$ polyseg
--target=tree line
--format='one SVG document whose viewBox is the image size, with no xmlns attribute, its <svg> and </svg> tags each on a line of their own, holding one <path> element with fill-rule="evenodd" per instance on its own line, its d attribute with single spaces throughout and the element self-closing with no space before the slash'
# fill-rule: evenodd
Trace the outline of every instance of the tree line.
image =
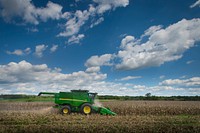
<svg viewBox="0 0 200 133">
<path fill-rule="evenodd" d="M 101 100 L 158 100 L 175 101 L 200 101 L 200 96 L 152 96 L 151 93 L 148 93 L 144 96 L 121 96 L 105 95 L 98 95 L 98 97 L 97 98 Z M 22 99 L 26 99 L 27 101 L 31 99 L 31 100 L 35 101 L 33 100 L 43 100 L 48 99 L 50 100 L 54 98 L 51 96 L 45 96 L 39 97 L 35 95 L 25 95 L 15 94 L 17 95 L 13 94 L 3 94 L 1 95 L 0 96 L 0 100 L 13 100 L 17 99 L 18 100 Z"/>
</svg>

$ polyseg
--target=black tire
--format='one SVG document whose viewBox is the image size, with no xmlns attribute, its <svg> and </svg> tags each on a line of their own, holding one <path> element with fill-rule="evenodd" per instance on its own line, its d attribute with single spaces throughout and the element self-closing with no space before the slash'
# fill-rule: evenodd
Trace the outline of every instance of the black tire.
<svg viewBox="0 0 200 133">
<path fill-rule="evenodd" d="M 81 110 L 80 110 L 82 114 L 88 115 L 92 113 L 92 108 L 91 104 L 87 103 L 86 103 L 81 106 Z"/>
<path fill-rule="evenodd" d="M 61 114 L 65 115 L 69 115 L 71 113 L 71 109 L 70 106 L 66 105 L 62 107 L 61 108 Z"/>
</svg>

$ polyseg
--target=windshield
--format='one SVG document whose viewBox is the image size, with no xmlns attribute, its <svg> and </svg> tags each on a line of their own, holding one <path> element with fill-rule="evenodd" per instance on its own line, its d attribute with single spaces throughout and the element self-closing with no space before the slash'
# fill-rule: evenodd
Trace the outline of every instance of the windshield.
<svg viewBox="0 0 200 133">
<path fill-rule="evenodd" d="M 98 94 L 96 93 L 89 93 L 89 97 L 94 100 L 96 95 Z"/>
</svg>

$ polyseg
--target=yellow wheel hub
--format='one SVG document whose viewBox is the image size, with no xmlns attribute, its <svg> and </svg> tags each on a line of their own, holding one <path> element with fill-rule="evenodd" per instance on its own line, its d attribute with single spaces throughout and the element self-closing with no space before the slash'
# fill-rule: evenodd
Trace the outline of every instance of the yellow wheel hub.
<svg viewBox="0 0 200 133">
<path fill-rule="evenodd" d="M 66 108 L 64 110 L 63 108 L 63 113 L 66 114 L 70 111 Z"/>
<path fill-rule="evenodd" d="M 89 106 L 85 106 L 83 109 L 83 110 L 85 114 L 89 114 L 91 111 L 91 107 Z"/>
</svg>

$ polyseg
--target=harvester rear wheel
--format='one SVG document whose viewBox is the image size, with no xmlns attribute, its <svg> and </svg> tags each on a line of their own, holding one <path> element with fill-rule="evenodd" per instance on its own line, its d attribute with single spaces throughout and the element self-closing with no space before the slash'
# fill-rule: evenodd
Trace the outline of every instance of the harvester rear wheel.
<svg viewBox="0 0 200 133">
<path fill-rule="evenodd" d="M 86 103 L 82 105 L 81 108 L 81 113 L 86 114 L 84 115 L 88 115 L 91 114 L 92 110 L 92 108 L 91 104 L 87 103 Z"/>
<path fill-rule="evenodd" d="M 64 114 L 70 114 L 71 113 L 71 109 L 70 106 L 65 105 L 65 107 L 64 105 L 61 109 L 61 113 Z"/>
</svg>

